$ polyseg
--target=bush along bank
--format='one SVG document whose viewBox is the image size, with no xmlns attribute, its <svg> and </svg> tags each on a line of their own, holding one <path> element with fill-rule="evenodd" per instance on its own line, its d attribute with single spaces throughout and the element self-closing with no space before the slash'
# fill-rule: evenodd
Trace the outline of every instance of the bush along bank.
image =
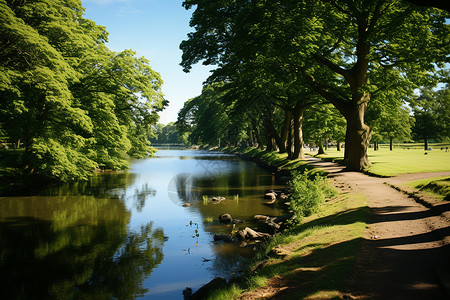
<svg viewBox="0 0 450 300">
<path fill-rule="evenodd" d="M 247 272 L 240 278 L 232 278 L 228 283 L 223 279 L 220 286 L 213 284 L 214 288 L 208 289 L 206 285 L 201 291 L 201 299 L 230 299 L 268 297 L 293 298 L 298 299 L 308 297 L 326 298 L 341 297 L 345 296 L 345 282 L 354 264 L 367 223 L 369 211 L 363 196 L 352 194 L 339 194 L 330 184 L 323 171 L 313 169 L 302 161 L 286 162 L 282 155 L 275 153 L 264 153 L 258 149 L 241 149 L 239 156 L 247 159 L 262 161 L 285 176 L 288 169 L 291 174 L 289 202 L 290 218 L 283 220 L 284 226 L 275 234 L 263 242 Z M 199 299 L 200 294 L 194 293 L 192 299 Z M 217 277 L 213 282 L 218 282 Z"/>
</svg>

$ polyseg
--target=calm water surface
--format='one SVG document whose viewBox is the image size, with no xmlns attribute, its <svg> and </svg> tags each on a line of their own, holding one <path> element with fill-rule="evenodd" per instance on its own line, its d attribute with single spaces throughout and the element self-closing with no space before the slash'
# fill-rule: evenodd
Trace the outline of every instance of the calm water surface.
<svg viewBox="0 0 450 300">
<path fill-rule="evenodd" d="M 47 190 L 36 195 L 13 197 L 0 197 L 0 297 L 4 299 L 127 299 L 137 297 L 148 299 L 183 299 L 182 290 L 190 286 L 194 291 L 217 276 L 229 278 L 240 273 L 253 255 L 253 250 L 236 243 L 213 242 L 213 235 L 219 233 L 231 233 L 232 227 L 218 223 L 217 218 L 221 213 L 229 213 L 235 218 L 247 221 L 238 227 L 252 226 L 251 217 L 255 214 L 282 215 L 282 210 L 263 205 L 262 196 L 265 190 L 278 187 L 279 183 L 272 174 L 257 167 L 252 163 L 239 160 L 234 155 L 194 150 L 160 150 L 155 158 L 134 161 L 127 173 L 107 173 L 91 178 L 88 182 L 71 184 Z M 203 198 L 207 195 L 227 197 L 222 203 L 216 204 Z M 189 203 L 190 207 L 184 207 L 183 203 Z"/>
</svg>

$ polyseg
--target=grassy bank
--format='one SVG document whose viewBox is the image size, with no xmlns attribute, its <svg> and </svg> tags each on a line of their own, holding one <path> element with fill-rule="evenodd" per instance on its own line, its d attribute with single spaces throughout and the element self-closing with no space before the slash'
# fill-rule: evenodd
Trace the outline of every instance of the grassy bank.
<svg viewBox="0 0 450 300">
<path fill-rule="evenodd" d="M 369 173 L 381 176 L 394 176 L 402 174 L 411 173 L 450 171 L 450 152 L 447 152 L 438 148 L 436 150 L 426 151 L 414 148 L 396 148 L 392 151 L 385 148 L 381 148 L 377 152 L 369 148 L 368 155 L 371 165 L 367 170 Z M 344 151 L 338 151 L 334 149 L 328 149 L 324 155 L 319 155 L 318 157 L 329 160 L 333 160 L 338 162 L 343 159 Z"/>
<path fill-rule="evenodd" d="M 234 284 L 226 289 L 218 290 L 211 295 L 210 299 L 236 299 L 244 293 L 249 297 L 256 288 L 263 288 L 267 285 L 276 286 L 282 289 L 282 297 L 296 299 L 312 297 L 322 298 L 332 298 L 344 294 L 345 282 L 354 264 L 367 223 L 369 210 L 362 196 L 349 194 L 340 195 L 328 200 L 321 208 L 319 212 L 303 220 L 302 223 L 273 238 L 267 243 L 262 251 L 258 253 L 257 258 L 241 284 Z"/>
<path fill-rule="evenodd" d="M 229 147 L 221 147 L 213 150 L 223 151 L 229 153 L 234 153 L 243 158 L 249 160 L 255 161 L 257 164 L 274 172 L 278 172 L 282 174 L 289 175 L 291 174 L 291 172 L 297 171 L 301 173 L 308 172 L 309 175 L 314 176 L 317 174 L 325 176 L 327 174 L 322 170 L 316 169 L 309 165 L 302 159 L 289 160 L 286 153 L 281 154 L 277 152 L 266 152 L 262 150 L 254 148 L 249 147 L 245 148 Z"/>
<path fill-rule="evenodd" d="M 433 177 L 425 179 L 412 181 L 407 183 L 406 185 L 412 188 L 417 189 L 430 195 L 440 200 L 444 200 L 449 201 L 450 199 L 450 177 Z"/>
<path fill-rule="evenodd" d="M 306 218 L 281 234 L 276 235 L 269 240 L 258 253 L 247 273 L 240 281 L 220 290 L 213 291 L 208 299 L 235 299 L 241 297 L 261 296 L 261 290 L 269 296 L 272 288 L 276 287 L 280 297 L 288 299 L 311 298 L 331 298 L 343 295 L 346 281 L 353 265 L 354 265 L 367 224 L 369 209 L 363 196 L 354 194 L 340 194 L 325 201 L 319 208 L 317 212 Z M 300 171 L 307 172 L 313 177 L 317 174 L 325 175 L 323 171 L 313 170 L 301 160 L 288 161 L 285 154 L 268 153 L 255 149 L 239 149 L 240 153 L 247 158 L 269 166 L 281 172 Z M 233 152 L 238 149 L 220 149 Z"/>
</svg>

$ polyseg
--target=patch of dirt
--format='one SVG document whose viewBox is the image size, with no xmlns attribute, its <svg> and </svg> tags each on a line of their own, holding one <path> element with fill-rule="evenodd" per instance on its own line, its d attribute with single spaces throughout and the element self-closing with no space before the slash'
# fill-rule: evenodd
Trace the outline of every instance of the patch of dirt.
<svg viewBox="0 0 450 300">
<path fill-rule="evenodd" d="M 371 211 L 370 225 L 366 232 L 357 261 L 350 278 L 347 279 L 347 287 L 344 293 L 335 296 L 344 299 L 450 299 L 450 201 L 436 201 L 429 196 L 424 201 L 427 206 L 419 203 L 407 194 L 411 192 L 402 183 L 418 179 L 439 176 L 450 176 L 450 172 L 407 174 L 389 178 L 372 177 L 356 172 L 345 172 L 342 166 L 315 158 L 309 157 L 307 162 L 327 171 L 341 193 L 356 193 L 365 196 Z M 269 280 L 267 285 L 254 291 L 243 294 L 239 299 L 289 299 L 293 289 L 301 289 L 302 285 L 308 284 L 307 272 L 298 269 L 290 278 L 275 277 Z"/>
</svg>

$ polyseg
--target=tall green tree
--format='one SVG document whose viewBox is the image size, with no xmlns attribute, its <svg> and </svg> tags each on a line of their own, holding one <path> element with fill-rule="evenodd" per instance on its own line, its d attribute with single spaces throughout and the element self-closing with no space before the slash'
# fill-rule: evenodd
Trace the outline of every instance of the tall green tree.
<svg viewBox="0 0 450 300">
<path fill-rule="evenodd" d="M 245 130 L 249 124 L 245 119 L 234 118 L 230 117 L 232 113 L 233 107 L 225 104 L 223 99 L 224 95 L 223 83 L 214 83 L 203 88 L 202 94 L 185 102 L 183 107 L 178 114 L 178 118 L 176 124 L 180 134 L 189 133 L 189 142 L 193 144 L 202 145 L 211 145 L 215 146 L 230 145 L 236 145 L 244 141 L 247 142 L 249 137 Z"/>
<path fill-rule="evenodd" d="M 183 3 L 186 8 L 196 7 L 191 22 L 196 31 L 190 34 L 188 40 L 182 43 L 183 57 L 182 65 L 187 71 L 193 63 L 215 64 L 220 68 L 253 60 L 260 54 L 261 45 L 258 41 L 269 41 L 277 45 L 279 52 L 271 52 L 272 56 L 283 57 L 281 67 L 286 67 L 299 77 L 303 77 L 302 84 L 306 81 L 309 86 L 337 108 L 347 121 L 345 159 L 349 169 L 361 170 L 368 165 L 367 148 L 372 131 L 363 118 L 374 93 L 398 88 L 411 90 L 430 79 L 428 75 L 447 62 L 449 27 L 445 21 L 446 14 L 439 10 L 415 7 L 405 2 L 377 0 L 365 1 L 252 1 L 212 2 L 204 0 L 190 0 Z"/>
<path fill-rule="evenodd" d="M 373 130 L 378 134 L 381 139 L 385 140 L 389 140 L 390 148 L 391 152 L 393 149 L 393 140 L 410 141 L 411 139 L 411 128 L 414 122 L 414 118 L 410 114 L 410 110 L 405 107 L 399 107 L 395 109 L 388 111 L 384 111 L 381 113 L 373 126 Z"/>
<path fill-rule="evenodd" d="M 7 135 L 8 141 L 19 147 L 24 144 L 25 152 L 21 159 L 27 174 L 37 174 L 42 177 L 64 181 L 85 179 L 98 167 L 118 169 L 127 167 L 126 157 L 131 156 L 140 157 L 152 152 L 147 141 L 151 132 L 151 125 L 157 122 L 157 112 L 167 104 L 160 90 L 162 81 L 159 75 L 151 69 L 146 59 L 137 57 L 130 49 L 117 54 L 106 49 L 107 34 L 106 29 L 83 17 L 83 8 L 80 1 L 45 0 L 29 1 L 10 1 L 0 0 L 0 131 Z"/>
<path fill-rule="evenodd" d="M 315 143 L 319 148 L 318 154 L 323 154 L 324 152 L 323 143 L 332 140 L 336 142 L 339 148 L 338 149 L 340 152 L 340 143 L 344 140 L 345 134 L 345 126 L 346 128 L 345 120 L 331 104 L 325 105 L 318 105 L 309 110 L 305 114 L 305 140 L 311 143 Z"/>
<path fill-rule="evenodd" d="M 450 128 L 449 124 L 450 120 L 449 113 L 450 115 L 450 94 L 448 86 L 438 91 L 428 88 L 422 89 L 420 96 L 417 97 L 413 111 L 414 113 L 415 123 L 412 129 L 414 138 L 424 142 L 424 149 L 428 150 L 428 141 L 431 139 L 436 139 L 444 141 L 448 141 L 450 138 Z"/>
<path fill-rule="evenodd" d="M 185 140 L 183 136 L 179 132 L 177 127 L 174 122 L 170 123 L 166 125 L 162 124 L 159 123 L 154 126 L 155 128 L 154 133 L 154 137 L 150 138 L 150 142 L 153 144 L 185 144 Z"/>
</svg>

